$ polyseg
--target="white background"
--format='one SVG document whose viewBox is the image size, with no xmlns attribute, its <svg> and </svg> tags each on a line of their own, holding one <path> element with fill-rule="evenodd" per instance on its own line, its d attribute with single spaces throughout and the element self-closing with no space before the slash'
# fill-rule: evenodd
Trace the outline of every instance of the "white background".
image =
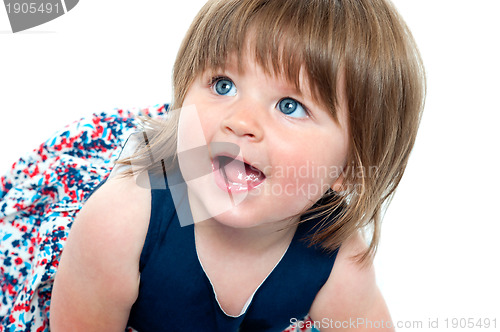
<svg viewBox="0 0 500 332">
<path fill-rule="evenodd" d="M 454 0 L 396 0 L 396 5 L 412 30 L 422 53 L 428 76 L 428 99 L 418 139 L 406 173 L 384 221 L 381 244 L 376 260 L 378 281 L 395 321 L 421 321 L 424 328 L 402 328 L 401 331 L 432 330 L 427 327 L 429 319 L 439 319 L 439 331 L 445 330 L 445 318 L 496 318 L 500 330 L 499 241 L 499 177 L 500 109 L 498 98 L 500 91 L 500 52 L 497 46 L 500 38 L 500 2 L 495 0 L 460 1 Z M 171 92 L 171 70 L 178 46 L 189 24 L 205 0 L 177 1 L 154 1 L 82 0 L 74 9 L 56 20 L 17 34 L 11 34 L 6 11 L 0 6 L 0 173 L 6 171 L 19 156 L 34 148 L 62 126 L 89 113 L 116 108 L 141 107 L 170 101 Z M 482 331 L 476 328 L 453 330 Z"/>
</svg>

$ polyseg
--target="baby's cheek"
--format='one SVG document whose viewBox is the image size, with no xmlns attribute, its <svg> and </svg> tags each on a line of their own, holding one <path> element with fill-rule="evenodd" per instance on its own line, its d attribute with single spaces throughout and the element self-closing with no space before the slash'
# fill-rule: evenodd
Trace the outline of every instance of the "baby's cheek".
<svg viewBox="0 0 500 332">
<path fill-rule="evenodd" d="M 305 204 L 317 201 L 331 186 L 333 182 L 329 177 L 328 174 L 330 172 L 329 167 L 318 167 L 312 163 L 303 163 L 292 165 L 288 164 L 285 173 L 276 173 L 274 183 L 279 184 L 282 188 L 282 194 L 294 199 Z"/>
</svg>

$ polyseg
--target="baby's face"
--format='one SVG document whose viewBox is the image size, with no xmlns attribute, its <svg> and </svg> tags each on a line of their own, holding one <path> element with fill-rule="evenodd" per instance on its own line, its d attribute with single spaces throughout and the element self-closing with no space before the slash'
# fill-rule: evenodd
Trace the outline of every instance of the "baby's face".
<svg viewBox="0 0 500 332">
<path fill-rule="evenodd" d="M 285 220 L 311 206 L 329 189 L 341 183 L 339 176 L 345 164 L 348 150 L 348 129 L 344 99 L 339 95 L 340 105 L 337 123 L 326 108 L 315 101 L 307 84 L 307 78 L 301 75 L 300 90 L 282 77 L 269 75 L 247 55 L 243 61 L 243 71 L 238 71 L 237 60 L 229 61 L 224 71 L 207 71 L 196 79 L 186 94 L 179 124 L 178 148 L 180 155 L 184 152 L 204 145 L 207 153 L 198 155 L 196 160 L 180 157 L 180 166 L 184 176 L 191 179 L 193 167 L 211 167 L 213 173 L 188 181 L 190 205 L 200 213 L 194 211 L 195 221 L 211 218 L 233 227 L 251 227 L 270 222 Z"/>
</svg>

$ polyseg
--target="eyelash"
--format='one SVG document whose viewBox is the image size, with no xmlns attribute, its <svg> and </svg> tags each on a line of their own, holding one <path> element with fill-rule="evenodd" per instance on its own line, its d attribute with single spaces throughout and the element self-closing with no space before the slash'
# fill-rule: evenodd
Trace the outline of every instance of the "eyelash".
<svg viewBox="0 0 500 332">
<path fill-rule="evenodd" d="M 216 83 L 220 80 L 228 80 L 234 83 L 230 78 L 226 76 L 218 75 L 219 76 L 214 76 L 209 79 L 209 81 L 208 86 L 212 89 L 213 89 Z M 311 117 L 311 113 L 307 107 L 302 103 L 296 99 L 292 97 L 282 97 L 276 104 L 276 108 L 282 100 L 287 99 L 292 99 L 298 103 L 304 110 L 307 115 L 308 119 L 309 118 Z M 299 119 L 301 118 L 296 118 Z"/>
<path fill-rule="evenodd" d="M 209 87 L 213 88 L 214 86 L 218 81 L 223 79 L 232 81 L 229 77 L 225 76 L 213 76 L 215 77 L 211 77 L 208 84 L 209 86 Z"/>
</svg>

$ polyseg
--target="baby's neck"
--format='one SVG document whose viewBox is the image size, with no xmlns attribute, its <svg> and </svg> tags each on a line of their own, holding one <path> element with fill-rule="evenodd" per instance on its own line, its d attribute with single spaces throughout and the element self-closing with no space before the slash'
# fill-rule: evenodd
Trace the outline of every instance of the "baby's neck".
<svg viewBox="0 0 500 332">
<path fill-rule="evenodd" d="M 227 226 L 218 222 L 214 219 L 210 219 L 201 222 L 195 223 L 195 230 L 197 241 L 209 241 L 214 250 L 219 251 L 219 250 L 238 255 L 260 255 L 273 250 L 285 250 L 291 241 L 295 233 L 297 227 L 295 223 L 290 221 L 265 224 L 249 228 L 236 228 Z"/>
</svg>

